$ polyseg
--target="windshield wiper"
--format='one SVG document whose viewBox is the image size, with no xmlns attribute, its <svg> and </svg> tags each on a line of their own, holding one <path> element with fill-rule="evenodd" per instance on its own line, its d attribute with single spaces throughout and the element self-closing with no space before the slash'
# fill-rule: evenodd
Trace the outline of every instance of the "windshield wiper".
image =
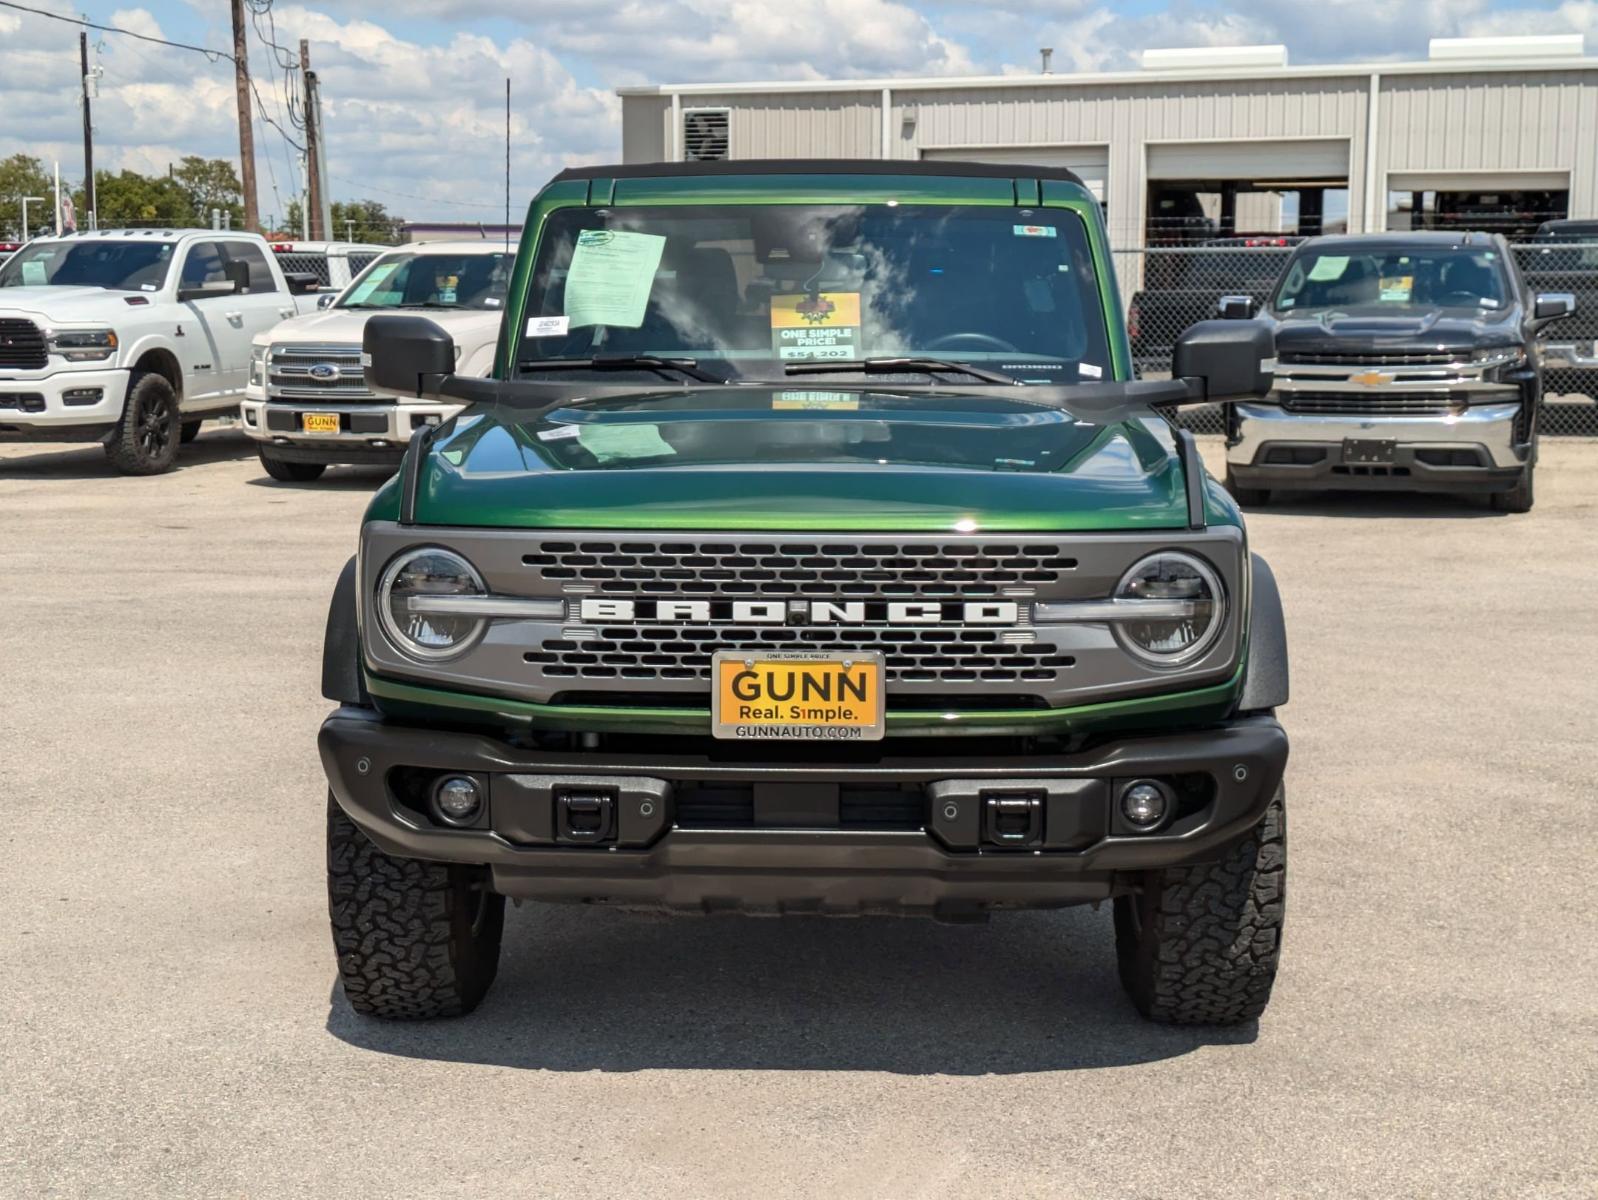
<svg viewBox="0 0 1598 1200">
<path fill-rule="evenodd" d="M 1019 383 L 1013 376 L 1001 372 L 989 370 L 958 361 L 927 357 L 873 357 L 854 360 L 809 360 L 786 363 L 785 370 L 788 375 L 833 373 L 842 374 L 848 373 L 867 374 L 923 373 L 933 376 L 946 373 L 963 374 L 987 383 L 1011 385 Z"/>
<path fill-rule="evenodd" d="M 633 370 L 648 370 L 664 375 L 670 372 L 676 372 L 701 382 L 722 383 L 727 381 L 699 368 L 697 359 L 689 357 L 675 357 L 671 358 L 649 355 L 618 355 L 590 358 L 524 360 L 518 365 L 522 371 Z"/>
</svg>

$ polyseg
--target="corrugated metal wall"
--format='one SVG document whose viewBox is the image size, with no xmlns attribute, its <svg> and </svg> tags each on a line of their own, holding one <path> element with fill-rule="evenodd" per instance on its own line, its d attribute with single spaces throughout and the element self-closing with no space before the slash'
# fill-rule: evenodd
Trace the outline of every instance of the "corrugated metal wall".
<svg viewBox="0 0 1598 1200">
<path fill-rule="evenodd" d="M 933 148 L 1104 145 L 1108 151 L 1107 195 L 1112 236 L 1119 245 L 1141 246 L 1147 193 L 1146 147 L 1154 142 L 1259 141 L 1261 162 L 1270 165 L 1269 139 L 1347 138 L 1350 229 L 1364 228 L 1369 73 L 1359 74 L 1205 81 L 1159 78 L 1030 86 L 893 87 L 888 127 L 889 156 L 912 159 Z M 1572 68 L 1547 71 L 1383 74 L 1378 107 L 1376 223 L 1385 219 L 1387 174 L 1398 172 L 1570 171 L 1572 216 L 1598 214 L 1598 71 Z M 865 90 L 683 96 L 682 107 L 730 107 L 732 157 L 879 157 L 882 146 L 881 92 Z M 627 162 L 670 156 L 670 97 L 626 95 L 623 99 L 623 142 Z"/>
</svg>

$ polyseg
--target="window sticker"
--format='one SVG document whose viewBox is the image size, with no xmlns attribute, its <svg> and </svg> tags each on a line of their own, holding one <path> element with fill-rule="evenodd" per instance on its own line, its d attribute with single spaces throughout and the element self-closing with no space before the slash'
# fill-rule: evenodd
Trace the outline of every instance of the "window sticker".
<svg viewBox="0 0 1598 1200">
<path fill-rule="evenodd" d="M 537 436 L 541 441 L 549 442 L 579 437 L 581 433 L 581 427 L 574 425 L 562 425 L 538 431 Z"/>
<path fill-rule="evenodd" d="M 1059 232 L 1054 226 L 1040 225 L 1014 225 L 1013 230 L 1014 236 L 1023 237 L 1057 238 Z"/>
<path fill-rule="evenodd" d="M 370 274 L 345 301 L 346 306 L 364 303 L 378 288 L 386 280 L 399 268 L 399 261 L 376 266 Z"/>
<path fill-rule="evenodd" d="M 24 285 L 33 286 L 42 286 L 47 285 L 48 279 L 45 263 L 38 261 L 30 261 L 22 264 L 22 277 Z"/>
<path fill-rule="evenodd" d="M 826 359 L 848 360 L 860 357 L 861 341 L 861 298 L 858 292 L 848 293 L 793 294 L 774 295 L 771 300 L 770 317 L 774 352 L 779 361 Z"/>
<path fill-rule="evenodd" d="M 1346 256 L 1320 256 L 1308 271 L 1308 279 L 1319 282 L 1327 282 L 1340 279 L 1348 266 L 1350 259 Z"/>
<path fill-rule="evenodd" d="M 564 315 L 534 317 L 528 320 L 526 331 L 527 337 L 545 337 L 566 335 L 569 330 L 569 317 Z"/>
<path fill-rule="evenodd" d="M 772 409 L 776 411 L 806 410 L 857 411 L 859 407 L 859 396 L 848 393 L 824 391 L 785 391 L 776 393 L 772 401 Z"/>
<path fill-rule="evenodd" d="M 453 304 L 457 302 L 459 280 L 458 276 L 453 275 L 442 278 L 439 284 L 438 297 L 440 303 Z"/>
<path fill-rule="evenodd" d="M 1401 276 L 1383 276 L 1380 280 L 1379 300 L 1382 302 L 1409 303 L 1413 292 L 1414 278 L 1411 274 Z"/>
<path fill-rule="evenodd" d="M 588 230 L 580 232 L 565 285 L 565 313 L 571 328 L 596 325 L 634 329 L 642 326 L 654 280 L 665 246 L 666 236 L 623 231 Z"/>
<path fill-rule="evenodd" d="M 1097 364 L 1086 362 L 1079 363 L 1078 372 L 1080 377 L 1090 379 L 1102 379 L 1103 373 L 1103 368 Z"/>
<path fill-rule="evenodd" d="M 579 444 L 602 463 L 674 455 L 675 449 L 661 437 L 657 425 L 645 423 L 628 423 L 624 424 L 585 424 L 579 428 Z"/>
</svg>

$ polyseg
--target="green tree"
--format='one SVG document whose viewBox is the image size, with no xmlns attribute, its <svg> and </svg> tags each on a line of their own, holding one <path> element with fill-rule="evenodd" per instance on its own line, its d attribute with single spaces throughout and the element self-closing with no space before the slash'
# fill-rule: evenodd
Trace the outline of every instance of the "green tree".
<svg viewBox="0 0 1598 1200">
<path fill-rule="evenodd" d="M 19 153 L 0 161 L 0 239 L 16 236 L 27 237 L 27 232 L 22 230 L 22 197 L 44 197 L 45 203 L 31 203 L 28 207 L 29 222 L 34 233 L 54 228 L 53 182 L 41 159 Z"/>
<path fill-rule="evenodd" d="M 201 222 L 189 193 L 173 178 L 146 176 L 130 169 L 116 173 L 96 171 L 96 202 L 98 223 L 102 228 L 163 226 L 186 227 L 209 224 L 209 216 Z M 80 215 L 80 227 L 86 219 L 83 193 L 80 188 L 73 195 Z"/>
<path fill-rule="evenodd" d="M 212 209 L 218 209 L 230 215 L 232 228 L 243 228 L 242 186 L 233 162 L 226 159 L 205 159 L 193 155 L 185 157 L 171 172 L 171 177 L 188 197 L 192 210 L 201 225 L 209 225 Z"/>
<path fill-rule="evenodd" d="M 388 244 L 397 243 L 404 219 L 389 213 L 381 202 L 370 200 L 360 200 L 347 202 L 334 201 L 331 206 L 332 226 L 328 240 Z M 284 219 L 284 231 L 296 239 L 301 237 L 303 230 L 303 208 L 299 200 L 292 200 L 288 205 L 288 211 Z"/>
</svg>

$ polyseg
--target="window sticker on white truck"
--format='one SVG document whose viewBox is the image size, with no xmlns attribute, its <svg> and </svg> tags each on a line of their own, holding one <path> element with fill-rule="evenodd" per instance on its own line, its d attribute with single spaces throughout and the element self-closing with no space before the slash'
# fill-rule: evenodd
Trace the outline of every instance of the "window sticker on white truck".
<svg viewBox="0 0 1598 1200">
<path fill-rule="evenodd" d="M 391 276 L 400 264 L 395 262 L 377 265 L 346 300 L 346 305 L 358 305 L 367 301 L 383 282 Z"/>
<path fill-rule="evenodd" d="M 635 329 L 641 327 L 666 240 L 665 236 L 624 231 L 586 230 L 579 234 L 566 283 L 565 308 L 570 327 L 599 325 Z"/>
<path fill-rule="evenodd" d="M 569 330 L 570 318 L 566 315 L 533 317 L 527 322 L 526 333 L 527 337 L 545 337 L 566 335 Z"/>
</svg>

